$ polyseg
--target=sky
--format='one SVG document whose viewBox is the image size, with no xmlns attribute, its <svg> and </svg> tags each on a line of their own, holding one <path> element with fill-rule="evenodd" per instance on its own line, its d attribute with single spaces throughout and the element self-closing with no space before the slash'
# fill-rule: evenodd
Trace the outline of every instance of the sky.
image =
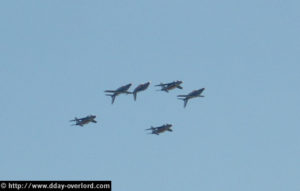
<svg viewBox="0 0 300 191">
<path fill-rule="evenodd" d="M 11 1 L 0 1 L 0 152 L 0 180 L 112 180 L 112 190 L 151 191 L 156 190 L 171 191 L 194 190 L 217 191 L 265 191 L 300 190 L 300 164 L 300 123 L 299 119 L 300 47 L 300 2 L 296 0 L 254 0 L 250 1 L 230 0 L 199 0 L 162 0 L 145 1 L 131 0 L 95 0 L 83 1 L 79 0 Z M 139 93 L 135 103 L 131 95 L 119 95 L 112 106 L 110 97 L 105 96 L 104 90 L 117 88 L 128 83 L 133 84 L 130 90 L 150 80 L 151 84 L 146 91 Z M 204 98 L 191 99 L 186 108 L 175 96 L 205 87 Z M 80 127 L 68 122 L 75 117 L 84 117 L 91 114 L 96 115 L 98 123 Z M 183 90 L 175 89 L 168 93 L 159 91 L 155 84 L 183 80 Z M 166 123 L 173 124 L 173 132 L 167 132 L 160 135 L 148 135 L 145 129 L 151 126 L 159 126 Z"/>
</svg>

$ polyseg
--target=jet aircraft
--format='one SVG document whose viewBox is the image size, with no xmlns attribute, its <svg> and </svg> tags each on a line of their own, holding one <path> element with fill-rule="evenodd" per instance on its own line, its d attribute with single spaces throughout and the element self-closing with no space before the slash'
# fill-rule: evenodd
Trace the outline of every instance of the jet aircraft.
<svg viewBox="0 0 300 191">
<path fill-rule="evenodd" d="M 135 102 L 136 101 L 137 93 L 141 91 L 143 91 L 147 89 L 151 82 L 147 82 L 147 83 L 142 84 L 136 87 L 132 93 L 134 97 Z"/>
<path fill-rule="evenodd" d="M 157 85 L 154 86 L 160 86 L 161 88 L 160 92 L 161 91 L 163 91 L 168 92 L 168 91 L 176 88 L 181 89 L 183 89 L 182 86 L 179 85 L 183 83 L 182 81 L 172 81 L 174 82 L 167 83 L 163 84 L 165 83 L 161 83 Z"/>
<path fill-rule="evenodd" d="M 184 101 L 184 108 L 185 108 L 189 100 L 190 99 L 198 97 L 204 97 L 204 96 L 200 94 L 206 89 L 204 88 L 200 88 L 202 89 L 192 91 L 192 92 L 186 95 L 180 95 L 176 96 L 179 97 L 177 98 Z"/>
<path fill-rule="evenodd" d="M 107 96 L 111 96 L 112 98 L 112 104 L 113 104 L 116 97 L 117 96 L 123 93 L 129 94 L 132 93 L 128 91 L 128 90 L 132 84 L 130 82 L 129 84 L 122 86 L 119 88 L 115 90 L 107 90 L 104 92 L 111 93 L 113 94 L 106 94 Z"/>
<path fill-rule="evenodd" d="M 86 124 L 91 123 L 89 122 L 97 123 L 96 119 L 95 121 L 96 116 L 94 115 L 90 115 L 88 116 L 83 118 L 79 118 L 79 120 L 76 116 L 74 120 L 70 120 L 70 122 L 71 122 L 75 121 L 76 123 L 72 125 L 76 125 L 83 126 Z"/>
<path fill-rule="evenodd" d="M 165 124 L 163 125 L 158 127 L 154 127 L 150 126 L 152 127 L 145 130 L 152 130 L 152 132 L 148 134 L 154 134 L 159 135 L 159 134 L 164 132 L 167 131 L 168 131 L 172 132 L 173 130 L 171 129 L 172 125 L 170 124 Z"/>
</svg>

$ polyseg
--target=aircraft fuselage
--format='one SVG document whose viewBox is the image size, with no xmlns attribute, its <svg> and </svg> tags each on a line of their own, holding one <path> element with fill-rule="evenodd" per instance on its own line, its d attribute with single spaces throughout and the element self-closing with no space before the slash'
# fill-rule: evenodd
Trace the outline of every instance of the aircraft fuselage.
<svg viewBox="0 0 300 191">
<path fill-rule="evenodd" d="M 125 85 L 119 88 L 115 91 L 115 94 L 119 94 L 118 95 L 122 93 L 129 93 L 127 92 L 130 87 L 132 84 L 131 83 L 126 85 Z"/>
<path fill-rule="evenodd" d="M 135 88 L 133 92 L 134 93 L 141 91 L 143 91 L 147 89 L 150 84 L 150 82 L 146 82 L 148 83 L 142 84 L 140 85 Z"/>
<path fill-rule="evenodd" d="M 205 89 L 206 88 L 202 88 L 198 90 L 195 90 L 190 93 L 185 97 L 190 98 L 199 97 L 203 97 L 205 96 L 201 96 L 201 94 Z"/>
</svg>

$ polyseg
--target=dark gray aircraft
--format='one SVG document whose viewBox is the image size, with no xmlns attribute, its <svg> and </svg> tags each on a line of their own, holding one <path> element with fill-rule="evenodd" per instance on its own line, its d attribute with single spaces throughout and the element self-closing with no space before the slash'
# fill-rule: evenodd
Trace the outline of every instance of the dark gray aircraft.
<svg viewBox="0 0 300 191">
<path fill-rule="evenodd" d="M 163 91 L 168 92 L 168 91 L 176 88 L 180 89 L 184 89 L 179 85 L 184 82 L 181 81 L 173 81 L 175 82 L 167 83 L 161 83 L 155 86 L 159 86 L 161 87 L 161 91 Z"/>
<path fill-rule="evenodd" d="M 162 133 L 166 131 L 168 131 L 172 132 L 173 130 L 171 129 L 172 125 L 170 124 L 166 124 L 158 127 L 154 127 L 150 126 L 152 127 L 145 130 L 151 130 L 153 131 L 149 134 L 153 134 L 160 135 L 158 134 Z"/>
<path fill-rule="evenodd" d="M 122 86 L 119 88 L 115 90 L 107 90 L 104 92 L 111 93 L 113 94 L 106 94 L 107 96 L 111 96 L 112 98 L 112 104 L 114 103 L 115 97 L 123 93 L 129 94 L 132 93 L 128 91 L 128 90 L 132 84 L 130 82 L 129 84 Z"/>
<path fill-rule="evenodd" d="M 185 108 L 188 102 L 188 100 L 193 98 L 200 97 L 204 97 L 204 96 L 200 94 L 206 89 L 204 88 L 200 88 L 202 89 L 192 91 L 192 92 L 186 95 L 179 95 L 177 96 L 179 100 L 180 99 L 184 101 L 184 108 Z"/>
<path fill-rule="evenodd" d="M 147 83 L 142 84 L 136 87 L 132 93 L 134 97 L 135 102 L 136 101 L 137 93 L 141 91 L 143 91 L 147 89 L 151 82 L 147 82 Z"/>
<path fill-rule="evenodd" d="M 79 118 L 79 120 L 76 116 L 74 120 L 70 120 L 70 122 L 76 121 L 75 122 L 77 123 L 72 125 L 77 125 L 82 126 L 91 122 L 96 123 L 98 122 L 95 120 L 96 116 L 94 115 L 90 115 L 88 116 L 83 118 Z"/>
</svg>

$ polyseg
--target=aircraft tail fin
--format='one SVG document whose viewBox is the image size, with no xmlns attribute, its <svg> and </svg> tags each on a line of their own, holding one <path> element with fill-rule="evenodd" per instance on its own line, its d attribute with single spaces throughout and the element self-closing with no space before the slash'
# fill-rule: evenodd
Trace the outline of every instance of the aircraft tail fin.
<svg viewBox="0 0 300 191">
<path fill-rule="evenodd" d="M 133 93 L 134 101 L 136 101 L 137 96 L 137 92 L 135 92 Z"/>
<path fill-rule="evenodd" d="M 115 100 L 116 95 L 111 95 L 112 100 L 111 104 L 113 104 Z"/>
<path fill-rule="evenodd" d="M 80 120 L 76 117 L 72 120 L 69 121 L 71 122 L 76 121 L 76 122 Z"/>
<path fill-rule="evenodd" d="M 154 134 L 159 135 L 158 133 L 148 133 L 146 134 L 150 135 Z"/>
<path fill-rule="evenodd" d="M 110 93 L 115 93 L 117 91 L 113 90 L 106 90 L 103 92 Z"/>
<path fill-rule="evenodd" d="M 154 130 L 156 129 L 152 126 L 149 128 L 145 130 Z"/>
<path fill-rule="evenodd" d="M 113 99 L 112 100 L 111 104 L 113 104 L 115 100 L 115 97 L 119 94 L 113 93 L 115 94 L 106 94 L 104 95 L 109 96 Z"/>
<path fill-rule="evenodd" d="M 185 108 L 188 102 L 188 99 L 184 99 L 184 108 Z"/>
<path fill-rule="evenodd" d="M 161 83 L 157 85 L 154 86 L 165 86 L 163 85 L 165 84 Z"/>
<path fill-rule="evenodd" d="M 177 98 L 184 101 L 184 108 L 185 108 L 187 104 L 189 99 L 185 97 L 185 98 L 178 97 L 180 98 Z"/>
</svg>

